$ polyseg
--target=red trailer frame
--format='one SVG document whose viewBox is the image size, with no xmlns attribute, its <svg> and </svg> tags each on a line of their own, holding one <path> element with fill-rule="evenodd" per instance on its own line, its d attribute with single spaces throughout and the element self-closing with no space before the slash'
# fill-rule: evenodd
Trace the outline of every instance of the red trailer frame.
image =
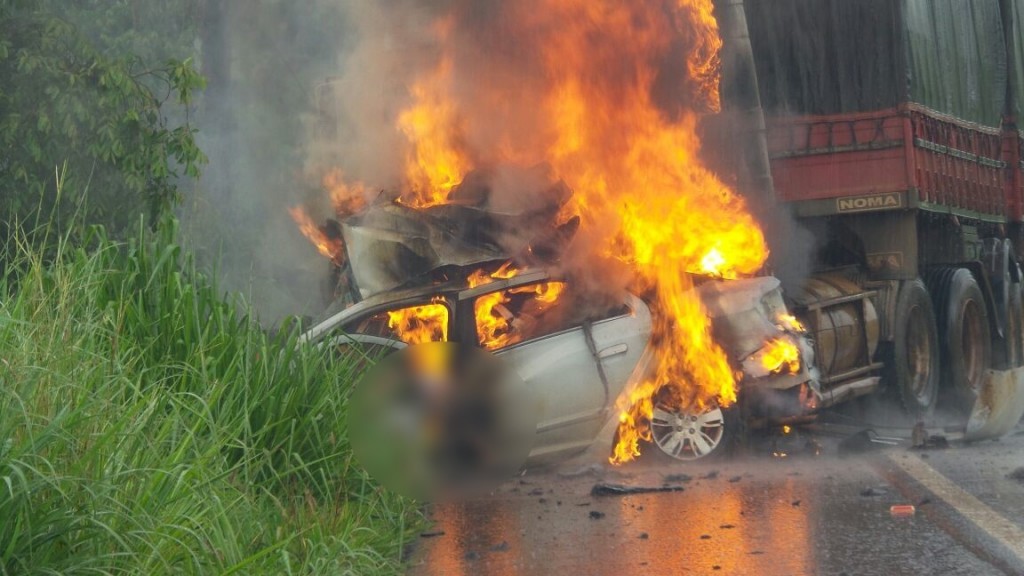
<svg viewBox="0 0 1024 576">
<path fill-rule="evenodd" d="M 1021 176 L 1020 139 L 1016 130 L 1001 130 L 964 121 L 915 104 L 904 104 L 897 108 L 876 111 L 820 116 L 777 117 L 768 119 L 767 138 L 777 196 L 780 201 L 794 203 L 798 216 L 913 208 L 997 222 L 1020 222 L 1024 192 Z"/>
</svg>

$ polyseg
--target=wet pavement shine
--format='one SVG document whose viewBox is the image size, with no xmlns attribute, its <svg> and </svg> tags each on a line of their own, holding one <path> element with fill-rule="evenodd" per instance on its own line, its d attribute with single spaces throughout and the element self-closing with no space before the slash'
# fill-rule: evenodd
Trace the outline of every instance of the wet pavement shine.
<svg viewBox="0 0 1024 576">
<path fill-rule="evenodd" d="M 726 462 L 670 464 L 643 463 L 619 469 L 600 466 L 526 473 L 486 496 L 464 502 L 435 504 L 427 511 L 435 526 L 410 548 L 409 575 L 684 574 L 791 575 L 814 574 L 938 574 L 959 575 L 1024 574 L 1024 561 L 1013 543 L 1018 528 L 1024 528 L 1024 483 L 1007 477 L 1014 469 L 1024 466 L 1024 431 L 1001 440 L 918 453 L 900 447 L 841 459 L 826 441 L 824 455 L 781 458 L 756 455 Z M 635 487 L 674 487 L 680 491 L 604 496 L 591 495 L 598 482 Z M 916 505 L 915 515 L 894 518 L 891 505 Z M 951 482 L 956 489 L 936 490 L 936 478 Z M 914 458 L 913 466 L 899 464 L 900 459 Z"/>
</svg>

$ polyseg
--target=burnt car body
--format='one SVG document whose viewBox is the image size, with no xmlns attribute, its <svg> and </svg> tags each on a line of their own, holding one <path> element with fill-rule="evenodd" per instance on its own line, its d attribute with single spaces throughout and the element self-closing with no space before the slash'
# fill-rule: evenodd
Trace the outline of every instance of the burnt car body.
<svg viewBox="0 0 1024 576">
<path fill-rule="evenodd" d="M 611 303 L 584 291 L 576 292 L 568 279 L 550 277 L 546 271 L 527 269 L 510 278 L 494 278 L 474 287 L 463 278 L 420 286 L 382 291 L 341 310 L 332 310 L 302 338 L 307 342 L 324 348 L 357 346 L 364 353 L 378 356 L 410 345 L 388 326 L 388 313 L 424 306 L 442 305 L 447 315 L 445 340 L 489 350 L 525 381 L 536 397 L 536 431 L 525 467 L 559 462 L 593 447 L 597 454 L 609 454 L 624 394 L 653 371 L 654 363 L 651 310 L 641 297 L 627 293 Z M 742 372 L 741 399 L 756 398 L 757 410 L 741 410 L 745 417 L 767 422 L 800 414 L 817 406 L 816 375 L 805 367 L 813 366 L 813 348 L 805 335 L 778 325 L 777 317 L 787 313 L 778 281 L 773 276 L 731 281 L 706 281 L 695 288 L 707 308 L 716 336 L 725 340 L 727 353 L 736 372 Z M 721 453 L 736 421 L 714 405 L 694 415 L 656 405 L 651 423 L 652 441 L 667 455 L 683 461 Z M 486 346 L 477 306 L 499 292 L 508 303 L 502 310 L 515 334 L 499 345 Z M 800 347 L 800 368 L 784 374 L 765 369 L 761 360 L 768 342 L 776 338 L 788 338 Z M 532 305 L 531 299 L 550 283 L 567 284 L 562 310 Z"/>
</svg>

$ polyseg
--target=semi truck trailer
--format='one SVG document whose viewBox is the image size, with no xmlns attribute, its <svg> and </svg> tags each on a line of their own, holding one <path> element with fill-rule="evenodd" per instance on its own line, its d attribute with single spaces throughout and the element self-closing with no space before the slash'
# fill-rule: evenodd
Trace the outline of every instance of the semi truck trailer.
<svg viewBox="0 0 1024 576">
<path fill-rule="evenodd" d="M 967 417 L 975 408 L 991 370 L 1011 370 L 1024 364 L 1021 260 L 1024 256 L 1024 158 L 1017 118 L 1024 89 L 1024 1 L 1012 0 L 725 0 L 716 5 L 725 40 L 723 95 L 741 126 L 731 135 L 746 143 L 738 170 L 747 175 L 747 193 L 770 195 L 770 202 L 796 217 L 797 226 L 813 236 L 812 276 L 789 290 L 790 304 L 812 332 L 824 390 L 877 375 L 878 391 L 894 397 L 913 418 L 928 419 L 937 407 Z"/>
</svg>

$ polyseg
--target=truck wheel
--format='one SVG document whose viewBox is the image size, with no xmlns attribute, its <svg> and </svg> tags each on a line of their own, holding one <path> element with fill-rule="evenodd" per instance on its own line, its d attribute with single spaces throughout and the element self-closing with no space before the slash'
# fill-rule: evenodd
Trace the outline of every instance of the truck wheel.
<svg viewBox="0 0 1024 576">
<path fill-rule="evenodd" d="M 1013 293 L 1013 300 L 1011 303 L 1011 312 L 1017 320 L 1017 338 L 1015 342 L 1016 357 L 1016 361 L 1013 366 L 1016 367 L 1024 365 L 1024 277 L 1016 287 Z"/>
<path fill-rule="evenodd" d="M 983 294 L 976 280 L 968 269 L 941 269 L 934 273 L 936 281 L 933 292 L 938 296 L 939 332 L 944 365 L 944 395 L 949 404 L 958 411 L 965 414 L 971 410 L 987 369 L 991 366 L 992 358 L 990 327 Z"/>
<path fill-rule="evenodd" d="M 938 354 L 939 348 L 935 317 L 928 291 L 920 279 L 904 283 L 898 295 L 893 328 L 894 341 L 886 362 L 886 373 L 889 390 L 897 397 L 906 413 L 916 419 L 927 418 L 934 410 L 940 382 L 940 360 Z"/>
<path fill-rule="evenodd" d="M 1003 337 L 993 337 L 992 367 L 999 369 L 1011 369 L 1020 365 L 1024 359 L 1024 312 L 1022 304 L 1021 282 L 1011 282 L 1011 277 L 1008 273 L 1003 280 L 1002 289 L 1006 294 L 1006 301 L 1005 306 L 1001 305 L 997 295 L 995 307 L 995 314 L 1003 317 Z M 1017 268 L 1016 262 L 1011 262 L 1010 266 Z M 1018 268 L 1017 277 L 1020 273 Z"/>
<path fill-rule="evenodd" d="M 1020 283 L 1011 283 L 1010 288 L 1006 321 L 1006 334 L 993 352 L 993 366 L 1009 369 L 1019 366 L 1024 358 L 1024 337 L 1022 337 L 1022 315 L 1023 313 L 1021 287 Z"/>
</svg>

